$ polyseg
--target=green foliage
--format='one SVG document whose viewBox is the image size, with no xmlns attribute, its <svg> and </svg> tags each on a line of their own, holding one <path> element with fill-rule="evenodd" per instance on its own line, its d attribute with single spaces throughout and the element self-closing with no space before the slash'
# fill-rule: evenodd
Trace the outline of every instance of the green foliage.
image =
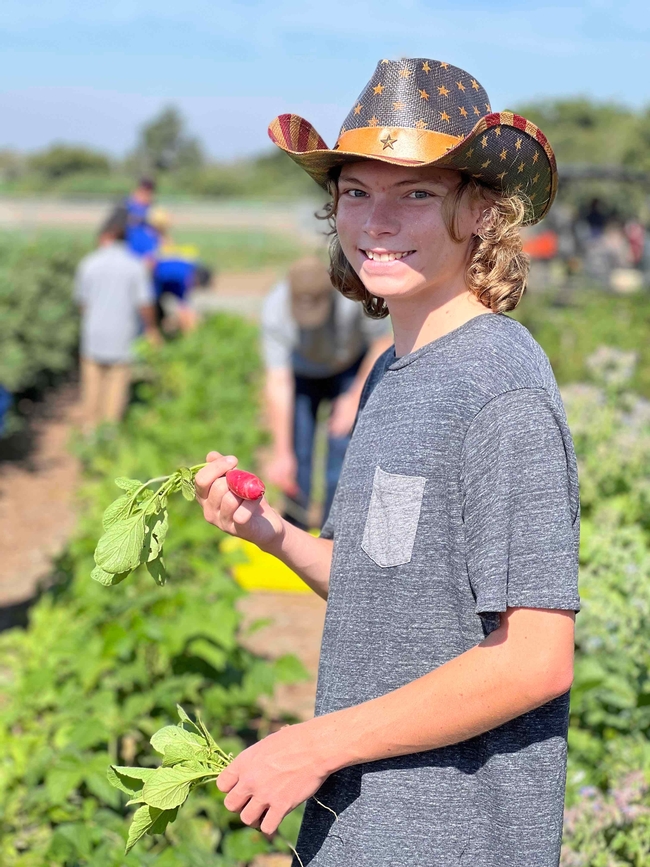
<svg viewBox="0 0 650 867">
<path fill-rule="evenodd" d="M 214 781 L 234 758 L 220 749 L 199 717 L 195 724 L 181 706 L 177 707 L 181 723 L 175 726 L 166 726 L 155 733 L 150 740 L 151 746 L 164 757 L 159 768 L 119 767 L 111 766 L 107 773 L 108 781 L 115 787 L 129 796 L 129 804 L 141 804 L 134 814 L 125 849 L 126 855 L 145 834 L 155 835 L 164 833 L 169 823 L 176 819 L 178 808 L 184 804 L 191 791 L 199 786 Z"/>
<path fill-rule="evenodd" d="M 135 159 L 139 170 L 148 172 L 157 171 L 166 172 L 178 170 L 194 170 L 200 168 L 205 160 L 198 140 L 189 136 L 185 129 L 185 122 L 181 113 L 173 106 L 168 106 L 142 127 L 136 150 Z"/>
<path fill-rule="evenodd" d="M 650 114 L 648 110 L 640 112 L 619 104 L 608 102 L 599 102 L 583 97 L 561 99 L 548 99 L 519 106 L 517 111 L 541 127 L 551 142 L 559 163 L 625 165 L 637 168 L 645 167 L 638 160 L 644 145 L 646 149 L 642 155 L 645 166 L 650 169 L 650 162 L 647 157 L 647 131 Z"/>
<path fill-rule="evenodd" d="M 236 752 L 268 729 L 258 701 L 293 669 L 284 659 L 272 664 L 256 657 L 239 644 L 240 617 L 234 605 L 242 592 L 229 576 L 229 559 L 220 552 L 218 531 L 203 521 L 196 505 L 179 497 L 173 530 L 166 543 L 166 557 L 175 580 L 158 589 L 141 566 L 121 587 L 111 590 L 89 579 L 103 510 L 113 497 L 115 475 L 127 497 L 133 489 L 130 479 L 188 462 L 214 448 L 238 455 L 243 466 L 250 466 L 261 439 L 257 416 L 258 364 L 255 329 L 235 317 L 217 316 L 194 333 L 151 354 L 152 376 L 116 437 L 83 449 L 87 478 L 82 492 L 83 514 L 77 535 L 58 565 L 58 584 L 32 608 L 29 628 L 0 634 L 3 686 L 0 719 L 0 863 L 5 867 L 124 867 L 131 865 L 233 867 L 243 863 L 237 852 L 248 847 L 267 852 L 271 845 L 257 832 L 245 828 L 223 807 L 223 798 L 212 785 L 196 792 L 163 836 L 143 837 L 136 852 L 123 856 L 133 808 L 124 806 L 129 796 L 115 789 L 106 778 L 107 767 L 137 765 L 145 772 L 150 768 L 149 737 L 176 719 L 176 702 L 197 710 L 224 750 Z M 159 829 L 170 816 L 140 813 L 135 829 Z"/>
<path fill-rule="evenodd" d="M 38 385 L 43 376 L 65 372 L 72 366 L 77 345 L 78 319 L 72 296 L 73 272 L 86 246 L 80 240 L 69 237 L 64 243 L 51 241 L 34 241 L 7 234 L 0 237 L 0 366 L 0 382 L 11 392 Z"/>
<path fill-rule="evenodd" d="M 649 788 L 642 772 L 627 774 L 613 790 L 604 793 L 593 787 L 585 788 L 580 802 L 568 810 L 565 817 L 564 845 L 561 860 L 561 867 L 642 867 L 650 862 L 650 805 Z"/>
<path fill-rule="evenodd" d="M 105 175 L 109 173 L 111 167 L 109 159 L 103 153 L 81 146 L 68 145 L 63 143 L 57 143 L 44 150 L 31 155 L 28 160 L 28 167 L 39 174 L 47 181 L 55 181 L 63 177 L 79 173 L 87 172 L 97 175 Z"/>
<path fill-rule="evenodd" d="M 650 344 L 647 324 L 650 320 L 650 294 L 643 293 L 627 296 L 613 295 L 597 288 L 585 286 L 568 294 L 528 293 L 514 313 L 514 317 L 524 324 L 543 347 L 550 359 L 556 378 L 561 385 L 584 381 L 594 381 L 594 374 L 585 361 L 600 346 L 608 346 L 636 353 L 638 363 L 629 384 L 630 389 L 650 399 Z"/>
</svg>

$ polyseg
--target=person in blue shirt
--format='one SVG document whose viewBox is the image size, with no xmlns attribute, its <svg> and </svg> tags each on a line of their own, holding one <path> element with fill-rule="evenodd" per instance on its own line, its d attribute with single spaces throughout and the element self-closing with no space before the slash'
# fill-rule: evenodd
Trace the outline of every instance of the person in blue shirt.
<svg viewBox="0 0 650 867">
<path fill-rule="evenodd" d="M 152 209 L 149 215 L 149 223 L 158 236 L 158 246 L 154 254 L 155 258 L 152 274 L 159 322 L 165 318 L 165 310 L 162 302 L 163 296 L 171 296 L 176 302 L 175 315 L 182 332 L 186 332 L 194 328 L 197 322 L 197 315 L 190 303 L 190 295 L 193 288 L 206 282 L 202 276 L 206 270 L 198 260 L 198 249 L 192 245 L 183 245 L 175 244 L 170 235 L 170 218 L 167 212 L 160 208 Z"/>
<path fill-rule="evenodd" d="M 131 252 L 140 257 L 151 261 L 154 256 L 159 245 L 159 235 L 149 218 L 156 191 L 156 183 L 152 178 L 142 177 L 133 191 L 115 210 L 113 218 L 123 219 L 126 223 L 126 243 Z"/>
</svg>

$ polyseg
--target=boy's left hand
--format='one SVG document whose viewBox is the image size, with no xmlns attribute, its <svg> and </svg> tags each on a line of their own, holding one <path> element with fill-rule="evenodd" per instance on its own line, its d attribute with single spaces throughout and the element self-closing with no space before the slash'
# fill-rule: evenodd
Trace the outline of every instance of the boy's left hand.
<svg viewBox="0 0 650 867">
<path fill-rule="evenodd" d="M 262 740 L 239 754 L 217 779 L 217 786 L 222 792 L 226 792 L 225 805 L 229 810 L 240 813 L 241 820 L 245 825 L 259 827 L 262 832 L 270 835 L 275 833 L 283 818 L 290 812 L 313 795 L 332 771 L 328 770 L 323 748 L 328 745 L 319 733 L 318 719 L 286 727 Z"/>
</svg>

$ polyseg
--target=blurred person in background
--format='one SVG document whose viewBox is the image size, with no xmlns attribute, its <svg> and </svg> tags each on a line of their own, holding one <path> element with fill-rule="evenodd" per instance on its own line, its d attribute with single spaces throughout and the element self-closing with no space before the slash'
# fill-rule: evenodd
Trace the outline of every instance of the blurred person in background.
<svg viewBox="0 0 650 867">
<path fill-rule="evenodd" d="M 125 221 L 126 229 L 125 241 L 130 249 L 135 255 L 149 259 L 152 265 L 152 259 L 159 245 L 159 237 L 155 227 L 151 225 L 149 218 L 150 212 L 155 198 L 156 184 L 151 177 L 142 177 L 139 181 L 137 186 L 127 198 L 116 207 L 110 218 Z"/>
<path fill-rule="evenodd" d="M 365 315 L 362 305 L 347 298 L 333 289 L 327 267 L 316 257 L 307 257 L 296 262 L 289 271 L 288 279 L 275 286 L 265 300 L 262 312 L 262 339 L 266 373 L 266 406 L 272 441 L 272 450 L 265 477 L 287 495 L 286 519 L 297 526 L 307 529 L 312 486 L 312 460 L 319 407 L 324 400 L 332 403 L 329 421 L 323 523 L 328 515 L 353 427 L 364 383 L 375 361 L 392 344 L 392 332 L 388 320 L 371 319 Z"/>
<path fill-rule="evenodd" d="M 171 219 L 168 212 L 160 208 L 151 209 L 149 223 L 157 233 L 159 244 L 155 252 L 152 271 L 156 302 L 157 323 L 161 326 L 167 318 L 166 301 L 173 302 L 173 317 L 177 320 L 179 329 L 184 333 L 193 329 L 199 320 L 197 314 L 191 305 L 191 293 L 194 288 L 209 281 L 211 275 L 209 270 L 198 261 L 198 249 L 193 245 L 180 245 L 174 243 L 170 233 Z"/>
<path fill-rule="evenodd" d="M 161 338 L 155 323 L 154 295 L 150 274 L 145 264 L 132 253 L 126 243 L 127 224 L 122 215 L 113 214 L 100 231 L 98 249 L 83 258 L 78 267 L 75 278 L 75 298 L 81 310 L 81 394 L 84 432 L 90 433 L 102 422 L 116 423 L 122 418 L 127 404 L 131 378 L 132 346 L 143 323 L 145 334 L 156 345 Z"/>
</svg>

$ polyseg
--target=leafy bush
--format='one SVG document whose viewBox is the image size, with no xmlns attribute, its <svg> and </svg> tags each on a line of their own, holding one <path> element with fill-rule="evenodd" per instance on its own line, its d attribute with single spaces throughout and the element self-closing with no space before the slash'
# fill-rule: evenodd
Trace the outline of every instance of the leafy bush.
<svg viewBox="0 0 650 867">
<path fill-rule="evenodd" d="M 562 390 L 574 438 L 580 471 L 582 516 L 580 585 L 583 607 L 576 624 L 576 663 L 571 705 L 569 800 L 584 783 L 607 786 L 626 768 L 650 766 L 650 752 L 647 746 L 650 735 L 650 648 L 647 640 L 650 620 L 650 403 L 625 391 L 625 376 L 630 374 L 630 355 L 612 350 L 600 350 L 587 361 L 594 375 L 601 379 L 601 386 L 575 385 Z"/>
<path fill-rule="evenodd" d="M 643 293 L 627 296 L 613 295 L 597 288 L 583 287 L 565 295 L 554 296 L 550 293 L 528 293 L 514 314 L 531 332 L 548 354 L 559 383 L 564 384 L 587 381 L 595 382 L 597 378 L 586 364 L 586 359 L 602 345 L 636 353 L 638 364 L 628 385 L 631 390 L 650 399 L 650 347 L 647 324 L 650 319 L 650 294 Z"/>
<path fill-rule="evenodd" d="M 561 867 L 639 867 L 648 863 L 650 859 L 650 799 L 648 795 L 649 787 L 642 772 L 627 774 L 615 789 L 604 793 L 594 787 L 585 787 L 578 802 L 566 812 L 564 842 L 561 860 Z"/>
<path fill-rule="evenodd" d="M 82 241 L 69 237 L 64 241 L 29 240 L 13 235 L 0 238 L 0 369 L 0 383 L 13 392 L 36 386 L 48 375 L 63 373 L 73 366 L 78 334 L 78 317 L 72 297 L 72 283 L 75 267 L 86 248 Z"/>
<path fill-rule="evenodd" d="M 257 416 L 258 361 L 254 328 L 233 317 L 218 316 L 188 337 L 171 344 L 152 356 L 153 376 L 116 438 L 86 452 L 86 483 L 82 492 L 84 511 L 77 536 L 59 563 L 57 586 L 32 608 L 29 629 L 0 635 L 3 687 L 0 715 L 0 858 L 3 867 L 117 867 L 152 864 L 227 867 L 244 863 L 271 847 L 259 833 L 241 826 L 225 808 L 215 786 L 195 795 L 166 837 L 146 838 L 129 857 L 123 855 L 127 826 L 123 797 L 107 783 L 107 764 L 145 764 L 154 760 L 146 740 L 159 726 L 176 720 L 176 702 L 198 710 L 224 748 L 235 751 L 269 729 L 258 703 L 260 695 L 270 694 L 277 679 L 294 679 L 302 670 L 292 657 L 269 663 L 246 651 L 238 641 L 239 616 L 234 605 L 242 591 L 230 580 L 227 557 L 220 552 L 217 532 L 201 519 L 195 504 L 178 500 L 165 547 L 171 579 L 164 588 L 156 587 L 146 572 L 115 588 L 105 588 L 90 580 L 93 550 L 100 528 L 101 511 L 116 492 L 111 480 L 116 475 L 146 476 L 201 459 L 211 447 L 238 454 L 242 466 L 250 467 L 261 437 Z M 287 821 L 290 835 L 295 817 Z"/>
</svg>

